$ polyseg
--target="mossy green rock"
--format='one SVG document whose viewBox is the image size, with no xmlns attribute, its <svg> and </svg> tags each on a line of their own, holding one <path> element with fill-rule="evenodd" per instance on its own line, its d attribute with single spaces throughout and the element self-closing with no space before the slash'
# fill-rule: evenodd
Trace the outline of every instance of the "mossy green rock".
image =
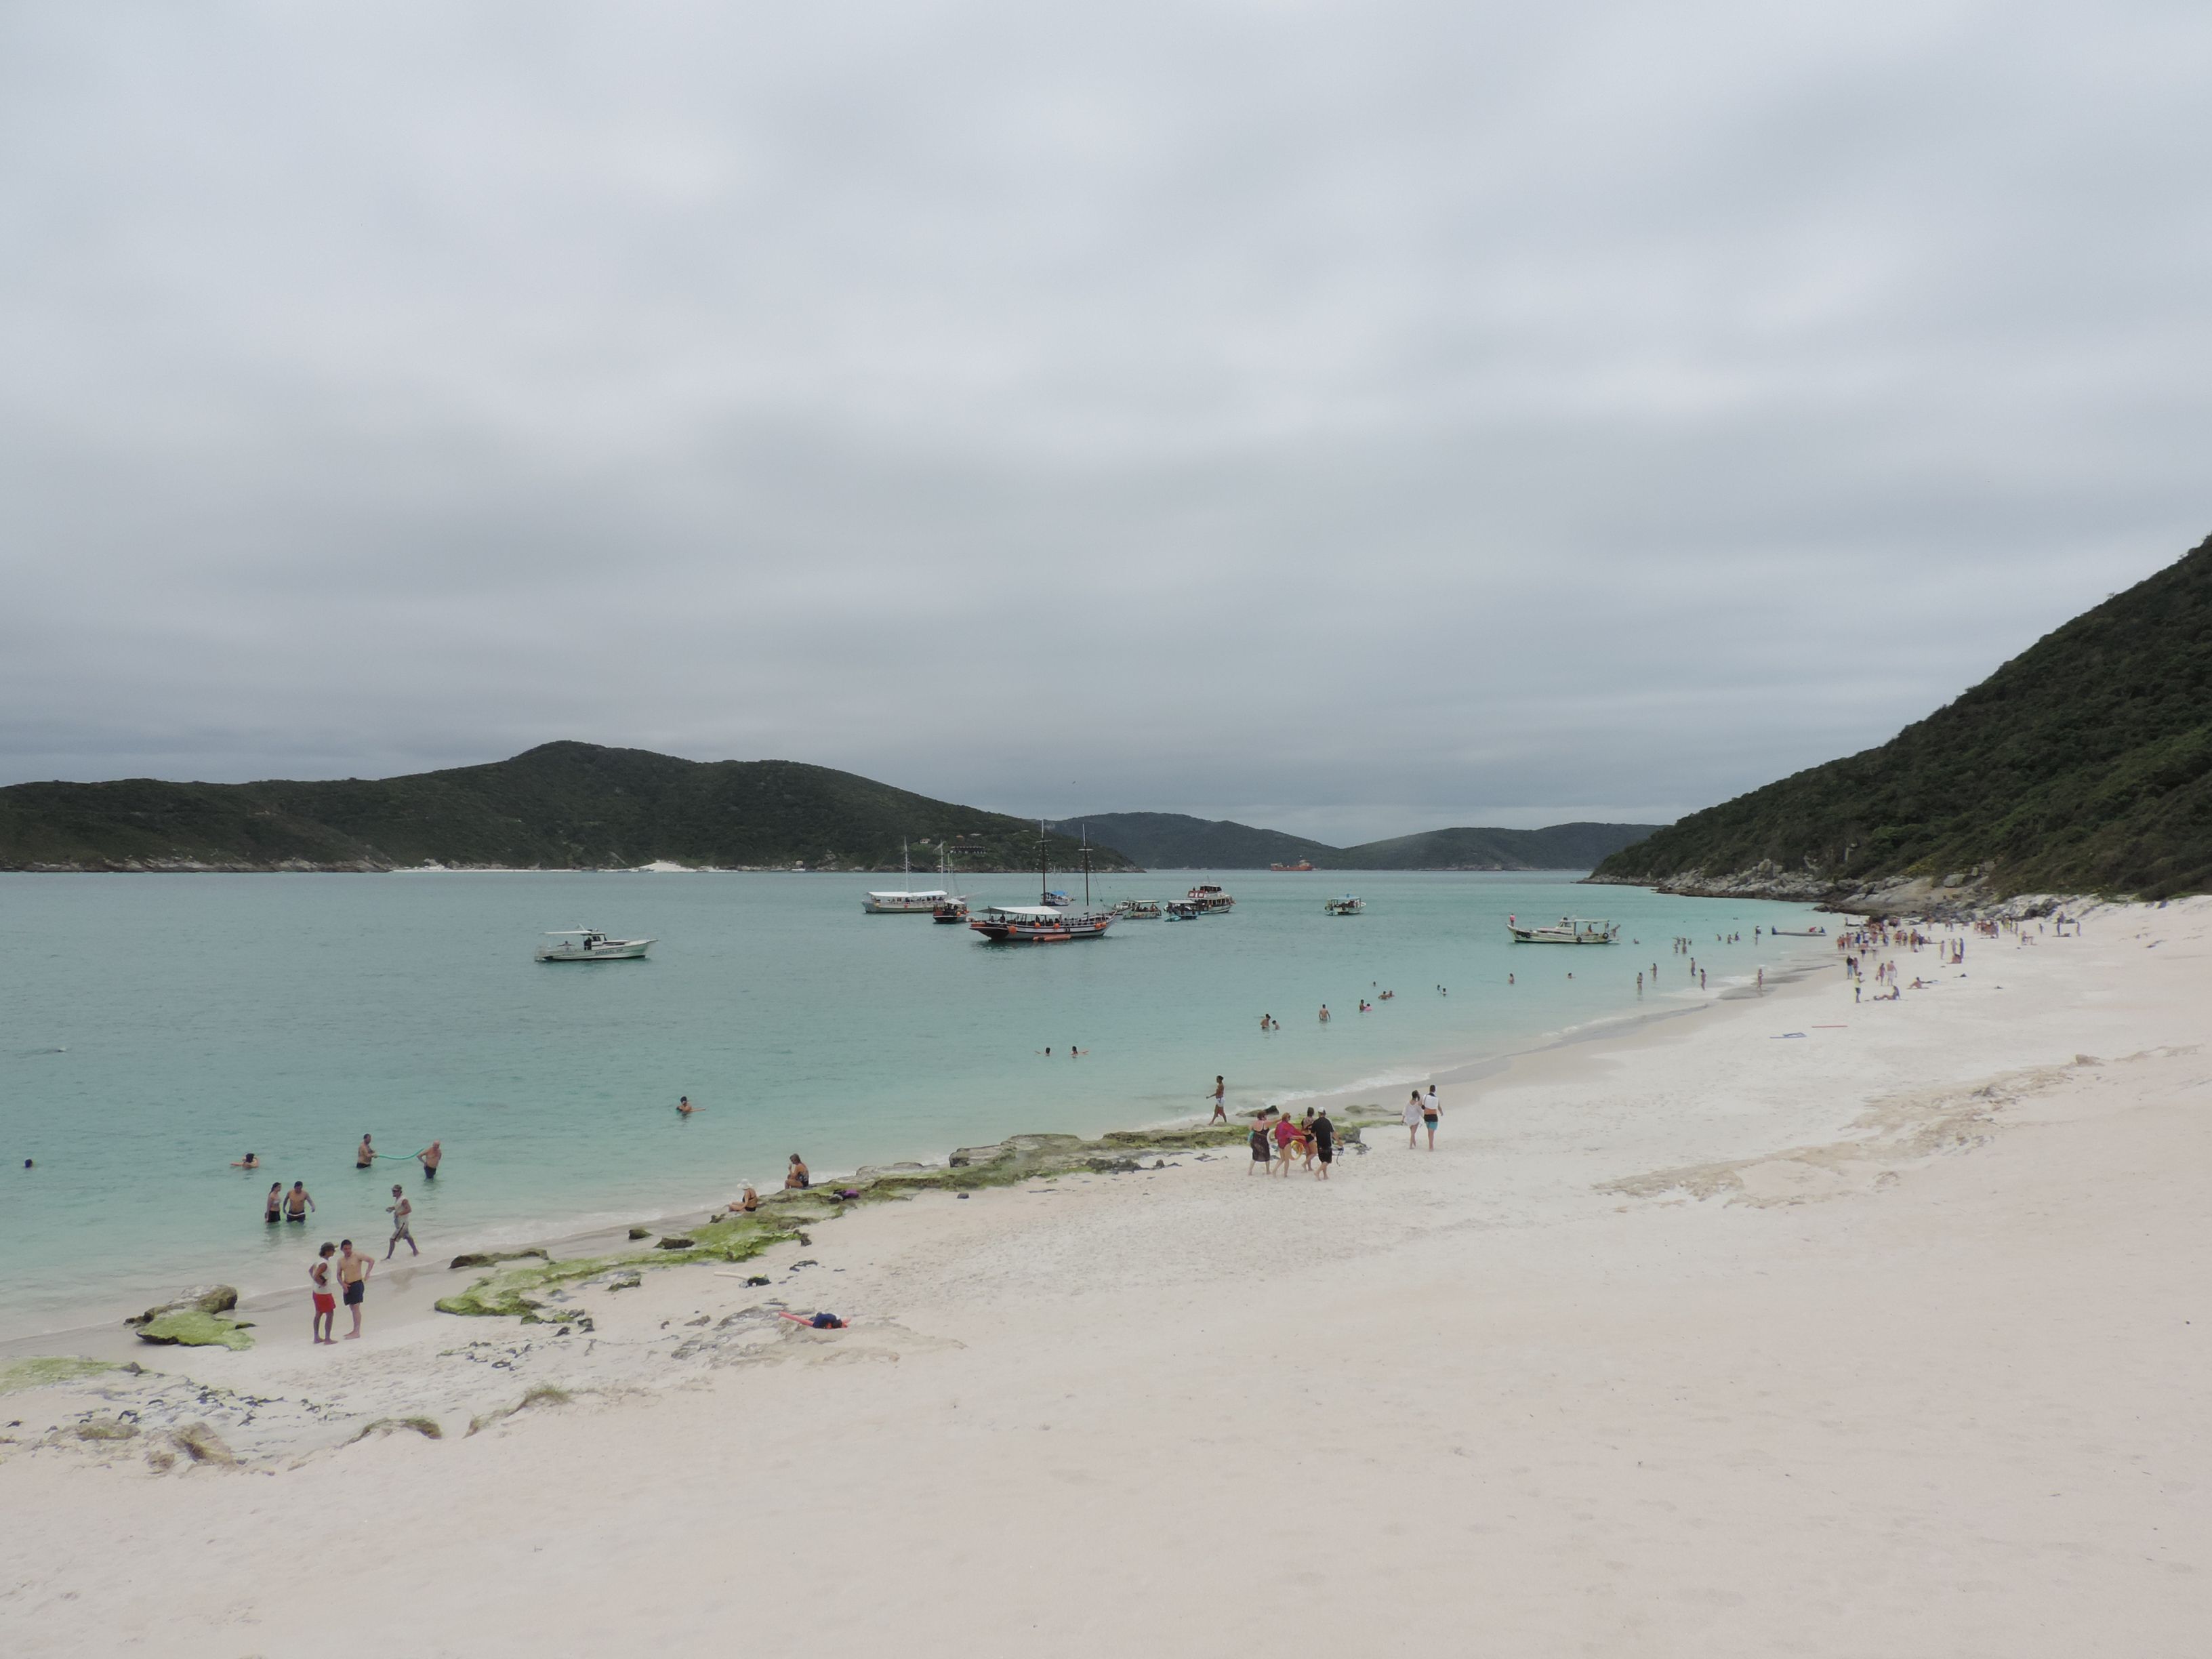
<svg viewBox="0 0 2212 1659">
<path fill-rule="evenodd" d="M 561 1323 L 574 1319 L 574 1311 L 546 1305 L 543 1292 L 609 1273 L 702 1261 L 741 1262 L 781 1242 L 810 1243 L 804 1227 L 830 1219 L 856 1204 L 907 1200 L 931 1192 L 962 1193 L 1104 1167 L 1133 1172 L 1138 1152 L 1164 1156 L 1244 1144 L 1249 1129 L 1233 1126 L 1116 1132 L 1090 1141 L 1072 1134 L 1023 1134 L 992 1146 L 958 1149 L 946 1167 L 895 1166 L 871 1176 L 856 1176 L 842 1189 L 855 1194 L 848 1200 L 827 1188 L 786 1189 L 765 1196 L 757 1212 L 727 1213 L 648 1249 L 512 1268 L 488 1277 L 434 1304 L 439 1311 L 462 1316 L 514 1316 L 527 1322 Z M 1347 1112 L 1337 1126 L 1344 1139 L 1357 1139 L 1358 1127 L 1395 1121 L 1386 1115 Z"/>
<path fill-rule="evenodd" d="M 17 1360 L 0 1367 L 0 1395 L 70 1382 L 119 1369 L 111 1363 L 72 1357 L 34 1357 Z"/>
<path fill-rule="evenodd" d="M 221 1346 L 232 1350 L 244 1350 L 252 1346 L 253 1339 L 232 1321 L 220 1316 L 195 1310 L 167 1311 L 137 1328 L 137 1334 L 142 1340 L 158 1345 Z"/>
</svg>

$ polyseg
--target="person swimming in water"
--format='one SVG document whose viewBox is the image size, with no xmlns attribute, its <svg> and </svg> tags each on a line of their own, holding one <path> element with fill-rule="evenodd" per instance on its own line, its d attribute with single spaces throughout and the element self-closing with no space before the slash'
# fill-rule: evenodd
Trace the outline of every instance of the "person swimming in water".
<svg viewBox="0 0 2212 1659">
<path fill-rule="evenodd" d="M 679 1097 L 676 1109 L 680 1115 L 687 1117 L 694 1113 L 696 1109 L 689 1101 L 688 1096 L 684 1096 Z"/>
</svg>

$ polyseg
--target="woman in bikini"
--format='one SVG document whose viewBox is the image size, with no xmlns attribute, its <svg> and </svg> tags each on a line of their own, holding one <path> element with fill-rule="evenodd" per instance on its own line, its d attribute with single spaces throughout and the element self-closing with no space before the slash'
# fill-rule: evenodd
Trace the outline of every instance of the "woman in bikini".
<svg viewBox="0 0 2212 1659">
<path fill-rule="evenodd" d="M 789 1157 L 789 1167 L 784 1184 L 786 1189 L 806 1189 L 811 1184 L 810 1174 L 799 1154 L 793 1153 Z"/>
<path fill-rule="evenodd" d="M 281 1221 L 283 1191 L 282 1182 L 273 1182 L 266 1196 L 264 1220 L 268 1224 L 274 1225 Z"/>
</svg>

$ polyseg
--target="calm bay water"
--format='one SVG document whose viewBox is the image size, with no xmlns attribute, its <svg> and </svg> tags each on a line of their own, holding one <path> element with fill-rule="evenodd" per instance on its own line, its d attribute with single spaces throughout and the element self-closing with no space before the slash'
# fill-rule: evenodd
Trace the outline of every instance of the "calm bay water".
<svg viewBox="0 0 2212 1659">
<path fill-rule="evenodd" d="M 118 1315 L 185 1284 L 222 1279 L 250 1291 L 293 1281 L 301 1269 L 301 1230 L 264 1227 L 261 1198 L 270 1181 L 305 1180 L 319 1208 L 307 1233 L 384 1242 L 391 1183 L 407 1185 L 426 1255 L 723 1201 L 748 1177 L 766 1187 L 796 1150 L 821 1174 L 1047 1129 L 1092 1133 L 1200 1112 L 1217 1071 L 1229 1076 L 1234 1107 L 1372 1079 L 1379 1102 L 1430 1067 L 1526 1047 L 1548 1034 L 1633 1011 L 1635 972 L 1657 960 L 1662 978 L 1647 1007 L 1686 993 L 1686 972 L 1667 940 L 1741 929 L 1744 945 L 1700 946 L 1712 982 L 1828 951 L 1810 940 L 1748 941 L 1753 926 L 1809 926 L 1802 908 L 1581 887 L 1562 874 L 1261 874 L 1107 878 L 1093 896 L 1173 897 L 1197 879 L 1218 879 L 1239 901 L 1232 914 L 1191 923 L 1124 922 L 1098 942 L 1003 948 L 921 918 L 862 915 L 866 877 L 811 875 L 0 876 L 0 1334 Z M 531 960 L 542 930 L 584 925 L 661 940 L 645 963 L 549 967 Z M 1510 945 L 1507 914 L 1609 915 L 1641 944 L 1577 951 Z M 364 1129 L 387 1154 L 443 1139 L 447 1162 L 433 1188 L 410 1162 L 356 1172 L 352 1150 Z M 1018 876 L 968 880 L 983 902 L 1033 899 Z M 1349 886 L 1369 902 L 1364 916 L 1328 919 L 1322 901 Z M 1384 988 L 1399 994 L 1363 1017 L 1357 1002 Z M 686 1121 L 672 1109 L 680 1093 L 702 1109 Z M 227 1167 L 252 1150 L 261 1172 Z"/>
</svg>

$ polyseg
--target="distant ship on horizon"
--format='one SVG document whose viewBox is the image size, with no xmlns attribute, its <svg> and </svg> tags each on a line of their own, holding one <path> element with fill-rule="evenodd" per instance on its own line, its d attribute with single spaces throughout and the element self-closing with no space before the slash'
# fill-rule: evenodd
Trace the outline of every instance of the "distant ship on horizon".
<svg viewBox="0 0 2212 1659">
<path fill-rule="evenodd" d="M 1303 859 L 1295 862 L 1286 863 L 1272 863 L 1269 867 L 1273 872 L 1311 872 L 1316 868 L 1310 860 Z"/>
</svg>

